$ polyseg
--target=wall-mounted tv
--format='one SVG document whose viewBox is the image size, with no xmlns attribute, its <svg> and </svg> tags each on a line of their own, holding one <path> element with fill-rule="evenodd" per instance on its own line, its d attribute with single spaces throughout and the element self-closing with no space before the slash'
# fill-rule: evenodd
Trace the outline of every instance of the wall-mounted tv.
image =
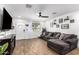
<svg viewBox="0 0 79 59">
<path fill-rule="evenodd" d="M 2 26 L 2 30 L 11 29 L 12 19 L 12 18 L 5 8 L 3 8 L 3 13 Z"/>
</svg>

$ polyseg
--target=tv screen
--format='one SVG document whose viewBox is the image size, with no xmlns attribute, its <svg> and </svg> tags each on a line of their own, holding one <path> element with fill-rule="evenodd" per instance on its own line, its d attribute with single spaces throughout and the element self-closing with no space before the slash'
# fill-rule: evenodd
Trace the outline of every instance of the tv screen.
<svg viewBox="0 0 79 59">
<path fill-rule="evenodd" d="M 9 14 L 5 8 L 3 8 L 3 15 L 2 26 L 2 30 L 11 29 L 12 19 L 12 18 Z"/>
</svg>

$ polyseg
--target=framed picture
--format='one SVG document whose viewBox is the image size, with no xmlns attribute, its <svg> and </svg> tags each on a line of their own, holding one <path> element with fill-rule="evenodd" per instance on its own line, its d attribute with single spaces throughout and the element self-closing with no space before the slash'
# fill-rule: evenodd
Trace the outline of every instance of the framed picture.
<svg viewBox="0 0 79 59">
<path fill-rule="evenodd" d="M 74 23 L 75 22 L 73 18 L 71 21 L 70 19 L 70 23 Z"/>
<path fill-rule="evenodd" d="M 56 24 L 56 28 L 59 28 L 59 24 Z"/>
<path fill-rule="evenodd" d="M 36 22 L 33 22 L 32 25 L 32 30 L 35 31 L 40 31 L 41 28 L 40 23 Z"/>
<path fill-rule="evenodd" d="M 61 29 L 69 29 L 69 24 L 61 24 Z"/>
<path fill-rule="evenodd" d="M 59 23 L 63 23 L 63 18 L 59 18 Z"/>
<path fill-rule="evenodd" d="M 65 19 L 64 17 L 64 21 L 68 21 L 69 20 L 69 16 L 68 15 Z"/>
</svg>

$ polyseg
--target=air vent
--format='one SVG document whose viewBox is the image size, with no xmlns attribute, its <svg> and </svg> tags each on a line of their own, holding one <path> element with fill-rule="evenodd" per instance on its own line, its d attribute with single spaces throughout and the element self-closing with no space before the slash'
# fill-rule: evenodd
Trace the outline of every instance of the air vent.
<svg viewBox="0 0 79 59">
<path fill-rule="evenodd" d="M 31 8 L 33 6 L 30 4 L 26 4 L 26 8 Z"/>
<path fill-rule="evenodd" d="M 55 12 L 51 13 L 54 14 L 58 14 Z"/>
</svg>

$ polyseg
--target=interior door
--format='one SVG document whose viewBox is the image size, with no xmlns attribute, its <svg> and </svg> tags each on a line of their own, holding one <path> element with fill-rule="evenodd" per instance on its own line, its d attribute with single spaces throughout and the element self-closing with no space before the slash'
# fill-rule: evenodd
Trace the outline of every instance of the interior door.
<svg viewBox="0 0 79 59">
<path fill-rule="evenodd" d="M 18 24 L 16 27 L 16 38 L 19 39 L 25 39 L 25 30 L 26 28 L 24 24 Z"/>
</svg>

